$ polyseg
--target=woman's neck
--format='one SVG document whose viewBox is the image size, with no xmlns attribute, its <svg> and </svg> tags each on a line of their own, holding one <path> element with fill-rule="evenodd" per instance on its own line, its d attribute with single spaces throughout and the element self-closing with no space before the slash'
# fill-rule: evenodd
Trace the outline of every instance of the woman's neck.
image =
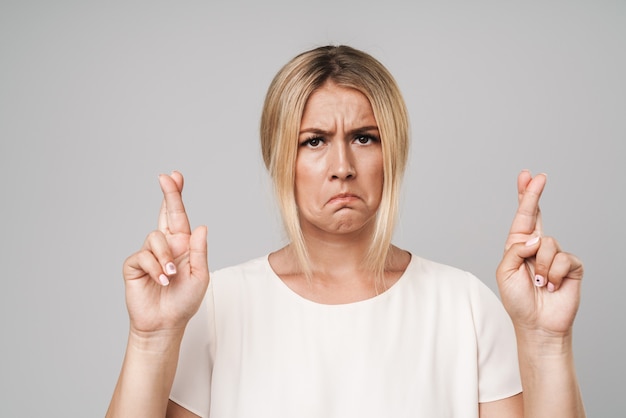
<svg viewBox="0 0 626 418">
<path fill-rule="evenodd" d="M 325 304 L 342 304 L 355 302 L 371 298 L 383 292 L 394 284 L 404 272 L 409 263 L 411 257 L 409 253 L 394 246 L 390 247 L 387 266 L 383 280 L 377 280 L 373 273 L 365 268 L 364 258 L 369 248 L 369 241 L 347 240 L 317 241 L 308 237 L 307 247 L 312 275 L 308 278 L 303 272 L 299 265 L 293 248 L 288 246 L 270 255 L 270 265 L 283 282 L 295 292 L 306 299 Z"/>
</svg>

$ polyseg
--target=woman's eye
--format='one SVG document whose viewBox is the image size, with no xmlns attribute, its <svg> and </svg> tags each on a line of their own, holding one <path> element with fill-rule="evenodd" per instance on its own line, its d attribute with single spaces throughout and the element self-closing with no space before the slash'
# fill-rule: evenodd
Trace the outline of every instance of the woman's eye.
<svg viewBox="0 0 626 418">
<path fill-rule="evenodd" d="M 362 135 L 357 137 L 356 137 L 355 141 L 359 143 L 359 144 L 366 145 L 376 141 L 378 139 L 374 137 L 369 135 Z"/>
<path fill-rule="evenodd" d="M 318 137 L 314 137 L 307 140 L 301 145 L 304 145 L 313 148 L 315 148 L 321 145 L 323 141 L 323 139 Z"/>
</svg>

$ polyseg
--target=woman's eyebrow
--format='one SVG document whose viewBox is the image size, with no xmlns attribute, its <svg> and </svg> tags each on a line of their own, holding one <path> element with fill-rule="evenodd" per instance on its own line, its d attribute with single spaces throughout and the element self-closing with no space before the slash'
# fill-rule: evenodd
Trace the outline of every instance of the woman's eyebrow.
<svg viewBox="0 0 626 418">
<path fill-rule="evenodd" d="M 378 131 L 378 126 L 374 125 L 370 126 L 366 126 L 357 128 L 352 130 L 347 133 L 349 134 L 354 134 L 368 132 L 374 131 Z"/>
<path fill-rule="evenodd" d="M 361 133 L 374 131 L 378 131 L 378 126 L 374 125 L 369 126 L 365 126 L 356 128 L 351 130 L 346 133 L 350 135 Z M 307 128 L 300 130 L 299 134 L 312 133 L 322 135 L 328 135 L 332 133 L 323 129 L 317 128 L 311 127 L 313 128 Z"/>
<path fill-rule="evenodd" d="M 322 135 L 326 135 L 330 133 L 331 132 L 318 128 L 308 128 L 300 130 L 299 134 L 309 133 L 313 133 Z"/>
</svg>

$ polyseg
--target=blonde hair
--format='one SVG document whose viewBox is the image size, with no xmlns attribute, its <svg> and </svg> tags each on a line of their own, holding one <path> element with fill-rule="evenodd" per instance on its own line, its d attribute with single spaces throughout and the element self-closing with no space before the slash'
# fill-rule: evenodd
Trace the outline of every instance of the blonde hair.
<svg viewBox="0 0 626 418">
<path fill-rule="evenodd" d="M 300 226 L 295 196 L 295 170 L 300 124 L 306 103 L 312 93 L 329 81 L 339 86 L 356 89 L 367 97 L 372 107 L 381 138 L 384 180 L 381 202 L 377 214 L 376 224 L 369 250 L 364 259 L 366 267 L 378 277 L 383 277 L 397 215 L 399 194 L 409 148 L 409 127 L 406 106 L 394 78 L 380 62 L 365 52 L 344 45 L 338 46 L 324 46 L 299 54 L 286 64 L 276 75 L 270 85 L 265 100 L 262 114 L 260 132 L 263 159 L 273 181 L 285 228 L 303 273 L 310 277 L 311 273 L 305 240 Z"/>
</svg>

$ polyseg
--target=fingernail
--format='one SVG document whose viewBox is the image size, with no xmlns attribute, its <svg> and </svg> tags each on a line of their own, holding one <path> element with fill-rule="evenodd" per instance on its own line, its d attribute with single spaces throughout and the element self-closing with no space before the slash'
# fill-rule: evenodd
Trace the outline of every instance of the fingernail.
<svg viewBox="0 0 626 418">
<path fill-rule="evenodd" d="M 550 292 L 554 292 L 555 288 L 554 283 L 553 285 L 550 281 L 547 285 L 547 290 Z"/>
<path fill-rule="evenodd" d="M 538 236 L 536 236 L 525 243 L 526 246 L 531 246 L 535 244 L 539 241 L 540 237 Z"/>
<path fill-rule="evenodd" d="M 165 265 L 166 272 L 167 274 L 172 275 L 170 274 L 175 274 L 177 270 L 175 264 L 171 262 L 170 262 Z"/>
<path fill-rule="evenodd" d="M 161 274 L 159 277 L 160 282 L 163 286 L 167 286 L 169 284 L 169 280 L 165 274 Z"/>
<path fill-rule="evenodd" d="M 540 287 L 544 286 L 545 284 L 545 279 L 543 276 L 539 275 L 535 275 L 535 283 L 534 281 L 535 286 Z"/>
</svg>

